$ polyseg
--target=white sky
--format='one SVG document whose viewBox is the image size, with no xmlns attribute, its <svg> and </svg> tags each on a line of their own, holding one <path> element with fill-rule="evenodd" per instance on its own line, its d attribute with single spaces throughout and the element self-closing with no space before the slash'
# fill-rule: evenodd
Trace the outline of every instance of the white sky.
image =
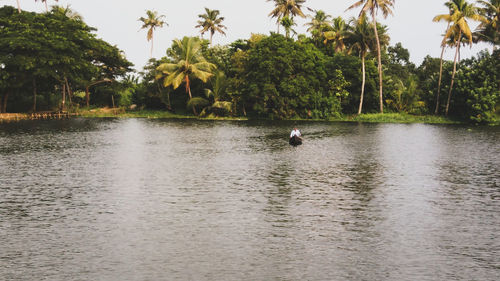
<svg viewBox="0 0 500 281">
<path fill-rule="evenodd" d="M 161 14 L 166 16 L 166 22 L 170 25 L 156 30 L 153 57 L 159 58 L 165 55 L 166 49 L 171 46 L 172 40 L 184 36 L 199 36 L 199 31 L 193 26 L 197 25 L 198 15 L 204 13 L 204 7 L 221 10 L 221 16 L 225 17 L 224 25 L 228 28 L 225 37 L 219 34 L 214 35 L 214 44 L 226 44 L 238 39 L 248 39 L 251 33 L 260 33 L 267 34 L 271 31 L 276 31 L 275 19 L 267 17 L 273 7 L 273 3 L 265 0 L 142 0 L 61 0 L 57 3 L 53 0 L 48 0 L 49 5 L 58 4 L 64 6 L 68 5 L 82 16 L 87 24 L 98 29 L 97 33 L 99 37 L 123 50 L 130 61 L 134 63 L 136 69 L 141 70 L 149 58 L 150 54 L 150 42 L 146 42 L 146 30 L 140 30 L 141 24 L 138 20 L 141 16 L 146 16 L 145 10 L 154 10 Z M 446 27 L 446 23 L 435 23 L 431 21 L 435 15 L 447 13 L 447 9 L 443 4 L 446 0 L 395 0 L 394 16 L 389 16 L 386 20 L 379 16 L 379 21 L 388 26 L 391 39 L 391 45 L 401 42 L 410 52 L 410 60 L 419 65 L 427 54 L 439 58 L 441 37 Z M 346 19 L 359 14 L 359 9 L 351 11 L 344 11 L 356 0 L 308 0 L 305 5 L 313 9 L 322 10 L 335 17 L 339 15 Z M 45 6 L 41 1 L 27 0 L 20 0 L 22 9 L 32 11 L 45 11 Z M 485 44 L 477 44 L 472 49 L 462 48 L 462 58 L 473 56 L 481 50 L 493 48 Z M 296 30 L 300 33 L 305 33 L 304 23 L 310 19 L 297 19 L 297 24 Z M 6 5 L 17 6 L 16 0 L 0 0 L 0 5 Z M 445 55 L 446 59 L 453 60 L 454 51 L 448 50 Z M 469 23 L 475 29 L 476 23 Z M 305 9 L 308 14 L 313 14 Z"/>
</svg>

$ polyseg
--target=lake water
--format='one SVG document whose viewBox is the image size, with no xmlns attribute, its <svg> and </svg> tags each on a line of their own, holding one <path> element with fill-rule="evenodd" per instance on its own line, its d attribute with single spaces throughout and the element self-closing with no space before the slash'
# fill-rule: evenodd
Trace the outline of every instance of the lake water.
<svg viewBox="0 0 500 281">
<path fill-rule="evenodd" d="M 305 138 L 302 146 L 290 147 L 287 139 L 294 122 L 245 122 L 127 119 L 72 119 L 55 121 L 28 121 L 0 124 L 0 280 L 498 280 L 500 273 L 500 128 L 413 124 L 297 123 Z"/>
</svg>

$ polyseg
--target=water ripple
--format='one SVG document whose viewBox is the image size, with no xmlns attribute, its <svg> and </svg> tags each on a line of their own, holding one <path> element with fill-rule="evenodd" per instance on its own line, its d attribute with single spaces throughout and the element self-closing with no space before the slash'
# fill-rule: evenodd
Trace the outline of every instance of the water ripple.
<svg viewBox="0 0 500 281">
<path fill-rule="evenodd" d="M 290 147 L 286 138 L 294 123 L 261 121 L 233 122 L 182 120 L 100 119 L 72 119 L 68 120 L 0 124 L 0 280 L 382 280 L 495 280 L 500 273 L 500 218 L 500 165 L 499 128 L 491 128 L 411 124 L 297 123 L 305 137 L 303 146 Z"/>
</svg>

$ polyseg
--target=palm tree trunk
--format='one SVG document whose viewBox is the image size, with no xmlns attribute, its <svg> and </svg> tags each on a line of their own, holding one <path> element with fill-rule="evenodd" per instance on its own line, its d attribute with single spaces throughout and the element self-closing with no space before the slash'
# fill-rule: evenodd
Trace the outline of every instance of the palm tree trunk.
<svg viewBox="0 0 500 281">
<path fill-rule="evenodd" d="M 453 70 L 452 74 L 451 83 L 448 95 L 447 103 L 445 112 L 445 116 L 448 116 L 449 107 L 451 98 L 452 90 L 454 83 L 454 77 L 455 79 L 457 60 L 460 48 L 461 34 L 462 33 L 461 30 L 460 30 L 456 48 L 456 53 L 455 53 Z"/>
<path fill-rule="evenodd" d="M 441 87 L 442 78 L 443 64 L 443 58 L 446 46 L 446 42 L 444 41 L 443 41 L 442 52 L 441 51 L 440 62 L 440 70 L 438 84 L 438 88 L 436 100 L 435 115 L 437 115 L 439 110 L 440 89 Z M 449 28 L 450 24 L 450 22 L 448 22 L 448 25 L 446 31 L 447 32 Z"/>
<path fill-rule="evenodd" d="M 188 93 L 190 100 L 192 97 L 190 86 L 190 82 L 189 77 L 187 74 L 185 78 L 186 88 L 186 92 Z"/>
<path fill-rule="evenodd" d="M 197 112 L 195 107 L 193 104 L 192 111 L 193 109 L 193 113 L 196 117 L 197 116 Z M 190 86 L 188 89 L 188 94 L 189 92 L 190 100 L 192 98 Z"/>
<path fill-rule="evenodd" d="M 152 35 L 151 40 L 151 47 L 150 54 L 150 58 L 152 58 L 153 48 L 154 44 L 153 46 L 154 41 L 154 37 Z"/>
<path fill-rule="evenodd" d="M 189 77 L 187 74 L 185 80 L 186 86 L 186 90 L 188 93 L 190 99 L 192 99 L 192 96 L 190 86 L 190 82 Z M 197 114 L 195 107 L 195 106 L 192 107 L 194 115 L 198 115 Z"/>
<path fill-rule="evenodd" d="M 87 109 L 89 106 L 89 86 L 86 86 L 86 90 L 85 95 Z"/>
<path fill-rule="evenodd" d="M 48 11 L 48 7 L 47 2 L 49 0 L 44 1 L 46 9 L 47 13 Z"/>
<path fill-rule="evenodd" d="M 19 0 L 17 0 L 18 12 L 19 13 L 21 13 L 20 3 Z"/>
<path fill-rule="evenodd" d="M 34 77 L 33 79 L 33 109 L 32 107 L 33 112 L 36 112 L 37 105 L 36 107 L 37 101 L 37 92 L 36 81 Z"/>
<path fill-rule="evenodd" d="M 167 90 L 167 107 L 169 111 L 172 111 L 172 108 L 170 98 L 170 90 Z"/>
<path fill-rule="evenodd" d="M 211 31 L 210 36 L 210 47 L 212 47 L 212 43 L 213 33 L 214 35 L 213 31 Z"/>
<path fill-rule="evenodd" d="M 6 92 L 3 97 L 3 103 L 1 99 L 0 101 L 0 112 L 2 113 L 6 113 L 7 103 L 9 94 L 10 93 Z"/>
<path fill-rule="evenodd" d="M 379 97 L 380 109 L 380 113 L 383 113 L 383 92 L 382 77 L 382 69 L 380 43 L 379 37 L 378 35 L 377 24 L 375 16 L 375 10 L 372 10 L 372 15 L 376 40 L 377 46 L 378 65 L 379 79 Z"/>
<path fill-rule="evenodd" d="M 66 87 L 64 83 L 62 85 L 62 111 L 66 110 L 65 109 L 65 98 L 66 94 L 65 89 Z"/>
<path fill-rule="evenodd" d="M 358 115 L 361 114 L 362 110 L 363 101 L 364 97 L 365 79 L 365 56 L 363 53 L 362 58 L 362 86 L 361 91 L 360 102 L 358 111 Z"/>
<path fill-rule="evenodd" d="M 435 115 L 437 115 L 439 110 L 440 91 L 442 79 L 443 63 L 443 57 L 446 46 L 444 45 L 443 44 L 440 60 L 440 68 L 438 84 L 438 89 L 436 99 Z"/>
<path fill-rule="evenodd" d="M 65 77 L 66 89 L 67 91 L 70 104 L 71 106 L 72 104 L 72 92 L 68 81 L 66 77 Z"/>
</svg>

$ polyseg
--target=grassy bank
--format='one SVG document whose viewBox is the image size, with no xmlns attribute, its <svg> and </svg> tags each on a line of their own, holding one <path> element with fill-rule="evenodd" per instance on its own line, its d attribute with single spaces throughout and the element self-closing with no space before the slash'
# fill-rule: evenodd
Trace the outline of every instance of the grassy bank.
<svg viewBox="0 0 500 281">
<path fill-rule="evenodd" d="M 28 114 L 20 113 L 0 113 L 0 122 L 3 121 L 11 121 L 24 120 L 29 118 L 29 116 Z"/>
<path fill-rule="evenodd" d="M 100 109 L 80 110 L 78 111 L 79 116 L 87 118 L 106 118 L 110 117 L 119 118 L 142 118 L 161 119 L 159 118 L 168 119 L 192 119 L 215 120 L 247 120 L 247 117 L 216 117 L 210 116 L 202 118 L 188 114 L 178 114 L 167 111 L 149 110 L 126 111 L 123 109 L 99 108 Z"/>
<path fill-rule="evenodd" d="M 457 124 L 462 123 L 442 116 L 430 115 L 412 115 L 401 113 L 387 113 L 383 114 L 377 113 L 375 114 L 366 114 L 356 115 L 348 117 L 342 118 L 342 121 L 362 122 L 373 123 L 417 123 L 440 124 Z"/>
<path fill-rule="evenodd" d="M 459 122 L 441 116 L 427 115 L 420 115 L 422 116 L 396 113 L 386 113 L 384 114 L 366 114 L 347 116 L 340 118 L 331 120 L 331 121 L 352 122 L 386 123 L 418 123 L 441 124 L 458 124 Z M 126 111 L 122 109 L 109 109 L 97 109 L 81 111 L 78 114 L 83 117 L 99 117 L 138 118 L 176 118 L 183 119 L 190 118 L 208 120 L 248 120 L 244 117 L 214 117 L 200 118 L 192 115 L 176 114 L 166 111 L 153 111 L 149 110 L 131 111 Z M 311 120 L 309 119 L 299 119 L 304 121 Z"/>
<path fill-rule="evenodd" d="M 144 110 L 132 111 L 125 111 L 124 109 L 100 108 L 92 109 L 79 110 L 75 115 L 86 118 L 146 118 L 157 119 L 161 118 L 166 119 L 191 119 L 214 120 L 249 120 L 245 117 L 216 117 L 200 118 L 192 115 L 184 114 L 177 114 L 167 111 Z M 383 114 L 366 114 L 347 116 L 335 119 L 329 121 L 348 122 L 384 123 L 416 123 L 439 124 L 460 124 L 461 122 L 440 116 L 428 115 L 412 115 L 401 113 L 387 113 Z M 30 114 L 0 114 L 0 121 L 5 120 L 13 121 L 18 120 L 30 119 Z M 299 119 L 302 121 L 307 121 L 311 119 Z M 323 120 L 314 120 L 318 122 Z M 490 125 L 499 125 L 498 123 Z"/>
<path fill-rule="evenodd" d="M 108 118 L 112 117 L 117 118 L 163 118 L 174 119 L 197 118 L 192 116 L 177 114 L 167 111 L 142 110 L 134 111 L 126 111 L 121 108 L 114 108 L 116 109 L 108 108 L 96 108 L 98 109 L 80 110 L 78 112 L 79 116 L 89 118 Z"/>
</svg>

